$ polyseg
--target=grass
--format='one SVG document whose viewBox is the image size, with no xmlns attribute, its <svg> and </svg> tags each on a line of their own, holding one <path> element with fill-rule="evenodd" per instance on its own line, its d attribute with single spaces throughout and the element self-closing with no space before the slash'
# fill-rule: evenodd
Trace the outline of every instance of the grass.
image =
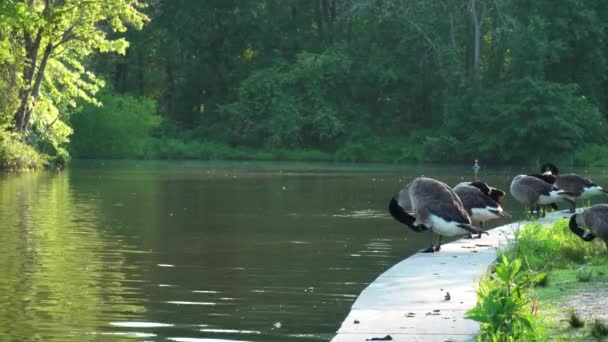
<svg viewBox="0 0 608 342">
<path fill-rule="evenodd" d="M 588 267 L 584 266 L 580 268 L 579 268 L 576 273 L 576 277 L 579 282 L 588 282 L 591 280 L 593 273 Z"/>
<path fill-rule="evenodd" d="M 536 333 L 535 340 L 577 341 L 587 341 L 608 336 L 608 325 L 598 318 L 594 318 L 584 299 L 604 288 L 608 278 L 608 255 L 605 244 L 601 241 L 585 242 L 569 231 L 567 219 L 555 222 L 550 228 L 536 222 L 526 225 L 516 234 L 516 239 L 500 252 L 499 261 L 503 255 L 510 261 L 521 260 L 523 275 L 529 277 L 533 285 L 524 289 L 531 302 L 530 307 L 535 316 L 534 321 Z M 567 311 L 566 307 L 576 307 Z"/>
<path fill-rule="evenodd" d="M 598 338 L 600 338 L 608 336 L 608 327 L 605 323 L 598 319 L 593 319 L 589 325 L 590 327 L 590 332 L 591 336 Z"/>
<path fill-rule="evenodd" d="M 573 308 L 570 308 L 568 312 L 568 322 L 572 328 L 580 328 L 584 326 L 585 324 L 584 320 L 581 319 Z"/>
</svg>

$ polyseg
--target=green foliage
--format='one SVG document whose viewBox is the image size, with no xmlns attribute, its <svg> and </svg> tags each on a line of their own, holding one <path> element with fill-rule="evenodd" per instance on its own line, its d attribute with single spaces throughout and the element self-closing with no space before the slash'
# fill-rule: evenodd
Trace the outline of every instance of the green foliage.
<svg viewBox="0 0 608 342">
<path fill-rule="evenodd" d="M 99 107 L 92 104 L 85 104 L 80 112 L 72 116 L 71 123 L 75 129 L 74 142 L 71 146 L 72 153 L 78 157 L 132 158 L 144 155 L 144 148 L 151 136 L 152 131 L 160 124 L 160 117 L 156 114 L 155 101 L 144 98 L 137 98 L 126 95 L 121 95 L 105 92 L 98 97 L 104 106 Z"/>
<path fill-rule="evenodd" d="M 576 328 L 580 328 L 584 326 L 585 322 L 577 315 L 576 311 L 572 308 L 571 307 L 568 311 L 568 313 L 567 320 L 571 327 Z"/>
<path fill-rule="evenodd" d="M 590 330 L 590 332 L 592 336 L 598 338 L 602 338 L 608 336 L 608 326 L 603 322 L 599 319 L 596 318 L 596 319 L 591 320 L 593 321 L 589 324 Z"/>
<path fill-rule="evenodd" d="M 593 272 L 588 268 L 584 266 L 583 266 L 579 268 L 576 273 L 576 277 L 579 282 L 589 282 L 591 279 L 593 275 Z"/>
<path fill-rule="evenodd" d="M 608 166 L 608 147 L 604 145 L 594 144 L 585 144 L 578 149 L 574 155 L 574 162 L 578 165 L 607 166 Z"/>
<path fill-rule="evenodd" d="M 97 78 L 86 63 L 94 52 L 113 52 L 124 54 L 129 43 L 120 34 L 125 32 L 128 26 L 139 28 L 149 19 L 141 12 L 145 5 L 136 0 L 111 0 L 96 2 L 79 0 L 51 1 L 36 0 L 26 1 L 7 0 L 0 3 L 0 124 L 10 125 L 12 132 L 17 132 L 19 141 L 27 142 L 32 147 L 27 153 L 39 151 L 55 154 L 54 163 L 65 163 L 68 158 L 65 147 L 72 132 L 65 120 L 69 108 L 75 108 L 78 100 L 99 104 L 95 95 L 104 84 L 103 80 Z"/>
<path fill-rule="evenodd" d="M 17 171 L 36 169 L 42 167 L 46 162 L 46 156 L 38 153 L 37 151 L 28 144 L 20 141 L 20 135 L 14 132 L 8 131 L 6 127 L 0 126 L 0 170 Z"/>
<path fill-rule="evenodd" d="M 257 71 L 244 81 L 239 91 L 239 101 L 219 108 L 220 115 L 225 116 L 232 133 L 231 141 L 252 146 L 264 146 L 276 148 L 312 146 L 334 142 L 344 130 L 344 118 L 339 115 L 336 104 L 328 101 L 331 93 L 347 84 L 351 62 L 345 54 L 338 50 L 331 50 L 321 54 L 303 53 L 297 56 L 296 62 L 292 64 L 282 62 L 271 68 Z"/>
<path fill-rule="evenodd" d="M 575 90 L 576 86 L 559 84 L 527 77 L 520 79 L 506 82 L 493 88 L 478 90 L 471 89 L 465 96 L 455 99 L 452 111 L 446 114 L 446 124 L 454 139 L 458 139 L 463 142 L 459 147 L 474 154 L 480 158 L 488 160 L 513 161 L 538 160 L 547 155 L 560 155 L 571 153 L 586 143 L 605 141 L 601 134 L 607 129 L 605 120 L 595 106 Z"/>
<path fill-rule="evenodd" d="M 472 309 L 467 312 L 466 317 L 482 323 L 478 337 L 479 341 L 516 341 L 525 340 L 532 341 L 538 338 L 533 325 L 534 316 L 530 309 L 531 300 L 528 296 L 528 290 L 533 284 L 529 275 L 522 271 L 522 263 L 520 259 L 509 260 L 503 255 L 493 274 L 486 277 L 480 283 L 477 294 L 479 303 Z"/>
<path fill-rule="evenodd" d="M 323 152 L 314 150 L 289 150 L 283 149 L 261 150 L 255 150 L 243 148 L 235 148 L 223 143 L 207 142 L 203 142 L 195 140 L 185 140 L 177 138 L 170 138 L 164 137 L 149 139 L 145 147 L 142 157 L 149 159 L 186 159 L 209 160 L 295 160 L 318 161 L 332 161 L 332 156 Z"/>
<path fill-rule="evenodd" d="M 524 262 L 524 267 L 535 270 L 548 270 L 555 267 L 563 267 L 573 264 L 579 264 L 605 251 L 603 243 L 594 241 L 593 243 L 582 243 L 580 239 L 576 235 L 572 234 L 568 227 L 568 220 L 560 220 L 554 224 L 551 228 L 545 228 L 540 223 L 536 222 L 528 224 L 521 229 L 517 237 L 516 242 L 501 252 L 511 258 L 521 258 Z"/>
</svg>

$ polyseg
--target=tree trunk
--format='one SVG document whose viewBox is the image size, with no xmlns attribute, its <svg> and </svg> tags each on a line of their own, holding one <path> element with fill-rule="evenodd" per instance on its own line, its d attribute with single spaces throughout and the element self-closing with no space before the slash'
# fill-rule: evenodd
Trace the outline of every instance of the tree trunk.
<svg viewBox="0 0 608 342">
<path fill-rule="evenodd" d="M 36 73 L 36 77 L 35 82 L 30 95 L 31 101 L 28 101 L 24 109 L 21 123 L 19 129 L 22 133 L 26 131 L 28 127 L 31 118 L 31 114 L 35 107 L 36 101 L 38 97 L 40 88 L 48 60 L 51 54 L 53 49 L 53 45 L 49 42 L 46 46 L 40 65 Z"/>
<path fill-rule="evenodd" d="M 32 85 L 34 74 L 38 60 L 38 53 L 42 37 L 42 28 L 40 28 L 34 41 L 32 41 L 30 34 L 26 32 L 24 34 L 26 53 L 26 66 L 24 69 L 23 74 L 24 88 L 20 92 L 20 105 L 17 110 L 15 117 L 17 121 L 17 126 L 20 131 L 23 125 L 24 125 L 27 109 L 32 91 Z"/>
<path fill-rule="evenodd" d="M 486 4 L 484 0 L 482 0 L 482 5 L 481 12 L 478 17 L 476 5 L 476 0 L 471 0 L 472 6 L 472 14 L 474 34 L 474 46 L 473 65 L 473 69 L 475 77 L 479 76 L 480 60 L 480 49 L 482 32 L 483 22 L 485 15 L 486 8 Z"/>
<path fill-rule="evenodd" d="M 175 108 L 174 104 L 175 88 L 175 80 L 172 63 L 169 59 L 165 64 L 165 68 L 167 80 L 167 94 L 166 92 L 167 114 L 170 116 L 174 115 Z"/>
<path fill-rule="evenodd" d="M 137 79 L 139 94 L 140 96 L 144 96 L 145 91 L 144 76 L 144 69 L 145 67 L 144 62 L 145 62 L 144 58 L 144 54 L 141 48 L 137 50 L 137 60 L 138 64 L 137 73 Z"/>
</svg>

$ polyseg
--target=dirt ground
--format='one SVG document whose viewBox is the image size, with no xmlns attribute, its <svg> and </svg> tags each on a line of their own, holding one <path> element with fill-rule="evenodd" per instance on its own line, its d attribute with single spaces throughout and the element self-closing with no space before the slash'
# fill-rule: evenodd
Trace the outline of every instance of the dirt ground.
<svg viewBox="0 0 608 342">
<path fill-rule="evenodd" d="M 579 317 L 587 321 L 595 318 L 599 319 L 608 324 L 608 286 L 604 287 L 597 287 L 589 289 L 586 289 L 581 292 L 569 295 L 561 299 L 560 302 L 564 308 L 574 308 Z M 564 310 L 564 318 L 568 310 Z"/>
</svg>

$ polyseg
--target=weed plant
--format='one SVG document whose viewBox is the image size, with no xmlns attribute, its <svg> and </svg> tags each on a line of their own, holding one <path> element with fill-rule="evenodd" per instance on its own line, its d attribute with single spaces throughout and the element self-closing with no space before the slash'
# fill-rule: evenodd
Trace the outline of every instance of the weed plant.
<svg viewBox="0 0 608 342">
<path fill-rule="evenodd" d="M 567 320 L 571 327 L 576 328 L 580 328 L 584 326 L 585 322 L 577 315 L 576 311 L 572 308 L 570 308 L 568 312 L 568 316 Z"/>
</svg>

